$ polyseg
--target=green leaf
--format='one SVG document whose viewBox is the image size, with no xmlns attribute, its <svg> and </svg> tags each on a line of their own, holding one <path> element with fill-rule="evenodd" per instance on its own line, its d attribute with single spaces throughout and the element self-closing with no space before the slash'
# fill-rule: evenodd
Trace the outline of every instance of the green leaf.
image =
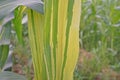
<svg viewBox="0 0 120 80">
<path fill-rule="evenodd" d="M 5 64 L 6 61 L 8 56 L 9 50 L 9 45 L 3 45 L 1 46 L 0 47 L 0 68 L 2 69 Z"/>
<path fill-rule="evenodd" d="M 2 31 L 0 33 L 0 68 L 4 68 L 3 67 L 7 59 L 9 50 L 10 39 L 10 35 L 11 31 L 10 33 L 11 29 L 10 22 L 6 24 L 5 23 L 3 28 L 2 26 Z"/>
<path fill-rule="evenodd" d="M 16 73 L 5 71 L 6 72 L 1 72 L 0 75 L 0 80 L 27 80 L 24 76 L 16 74 Z"/>
<path fill-rule="evenodd" d="M 14 10 L 14 17 L 13 21 L 15 30 L 18 38 L 19 43 L 23 44 L 22 30 L 23 28 L 22 22 L 23 14 L 26 8 L 26 7 L 21 6 L 17 8 Z"/>
<path fill-rule="evenodd" d="M 5 24 L 2 28 L 2 29 L 0 33 L 0 45 L 8 45 L 10 42 L 10 34 L 11 28 L 10 23 Z"/>
<path fill-rule="evenodd" d="M 19 0 L 0 0 L 0 19 L 14 11 L 14 9 L 18 7 L 19 6 L 23 5 L 35 10 L 38 11 L 38 12 L 43 14 L 43 2 L 40 0 L 23 0 L 25 1 Z"/>
</svg>

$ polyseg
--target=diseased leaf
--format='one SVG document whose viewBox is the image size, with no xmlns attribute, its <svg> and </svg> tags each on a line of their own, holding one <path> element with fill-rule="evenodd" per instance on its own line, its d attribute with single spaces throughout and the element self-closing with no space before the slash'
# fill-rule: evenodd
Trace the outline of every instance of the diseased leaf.
<svg viewBox="0 0 120 80">
<path fill-rule="evenodd" d="M 30 44 L 32 54 L 32 58 L 34 66 L 35 76 L 35 80 L 48 80 L 48 77 L 46 77 L 50 75 L 47 74 L 46 65 L 45 65 L 46 63 L 44 61 L 44 53 L 43 38 L 43 34 L 44 30 L 43 32 L 44 20 L 44 16 L 35 11 L 31 10 L 28 10 L 28 29 Z"/>
<path fill-rule="evenodd" d="M 36 11 L 30 10 L 28 12 L 28 27 L 30 43 L 34 67 L 35 75 L 35 80 L 73 80 L 73 74 L 77 60 L 79 51 L 79 28 L 81 8 L 81 0 L 44 0 L 45 4 L 45 12 L 44 16 L 40 16 L 42 15 L 35 12 Z"/>
</svg>

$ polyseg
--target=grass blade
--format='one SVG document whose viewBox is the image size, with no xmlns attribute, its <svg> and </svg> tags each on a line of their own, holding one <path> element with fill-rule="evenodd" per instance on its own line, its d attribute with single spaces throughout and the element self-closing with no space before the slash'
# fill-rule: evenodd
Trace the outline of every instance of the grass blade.
<svg viewBox="0 0 120 80">
<path fill-rule="evenodd" d="M 23 14 L 26 8 L 26 7 L 21 6 L 21 7 L 16 8 L 14 12 L 14 17 L 13 21 L 15 30 L 18 38 L 19 43 L 23 44 L 23 40 L 22 31 L 23 33 L 22 28 L 23 30 L 22 22 Z"/>
</svg>

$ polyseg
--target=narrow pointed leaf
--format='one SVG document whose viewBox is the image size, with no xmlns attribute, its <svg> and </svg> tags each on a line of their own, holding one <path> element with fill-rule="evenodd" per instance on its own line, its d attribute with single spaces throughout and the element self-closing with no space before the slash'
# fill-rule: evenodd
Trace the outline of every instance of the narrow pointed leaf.
<svg viewBox="0 0 120 80">
<path fill-rule="evenodd" d="M 9 50 L 9 45 L 3 45 L 1 46 L 0 47 L 0 68 L 2 69 L 5 64 L 6 61 L 8 56 Z"/>
<path fill-rule="evenodd" d="M 26 7 L 21 6 L 17 8 L 14 10 L 14 17 L 13 21 L 15 30 L 18 38 L 19 43 L 23 44 L 23 38 L 22 34 L 23 30 L 22 32 L 23 27 L 22 22 L 23 14 L 26 8 Z"/>
</svg>

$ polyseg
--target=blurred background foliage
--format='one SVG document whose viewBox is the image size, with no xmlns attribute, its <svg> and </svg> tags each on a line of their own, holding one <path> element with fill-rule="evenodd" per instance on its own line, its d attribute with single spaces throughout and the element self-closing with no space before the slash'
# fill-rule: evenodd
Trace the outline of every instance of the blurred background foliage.
<svg viewBox="0 0 120 80">
<path fill-rule="evenodd" d="M 81 48 L 80 52 L 80 56 L 78 61 L 78 65 L 75 71 L 75 80 L 120 80 L 120 0 L 82 0 L 82 10 L 80 26 L 80 48 Z"/>
</svg>

